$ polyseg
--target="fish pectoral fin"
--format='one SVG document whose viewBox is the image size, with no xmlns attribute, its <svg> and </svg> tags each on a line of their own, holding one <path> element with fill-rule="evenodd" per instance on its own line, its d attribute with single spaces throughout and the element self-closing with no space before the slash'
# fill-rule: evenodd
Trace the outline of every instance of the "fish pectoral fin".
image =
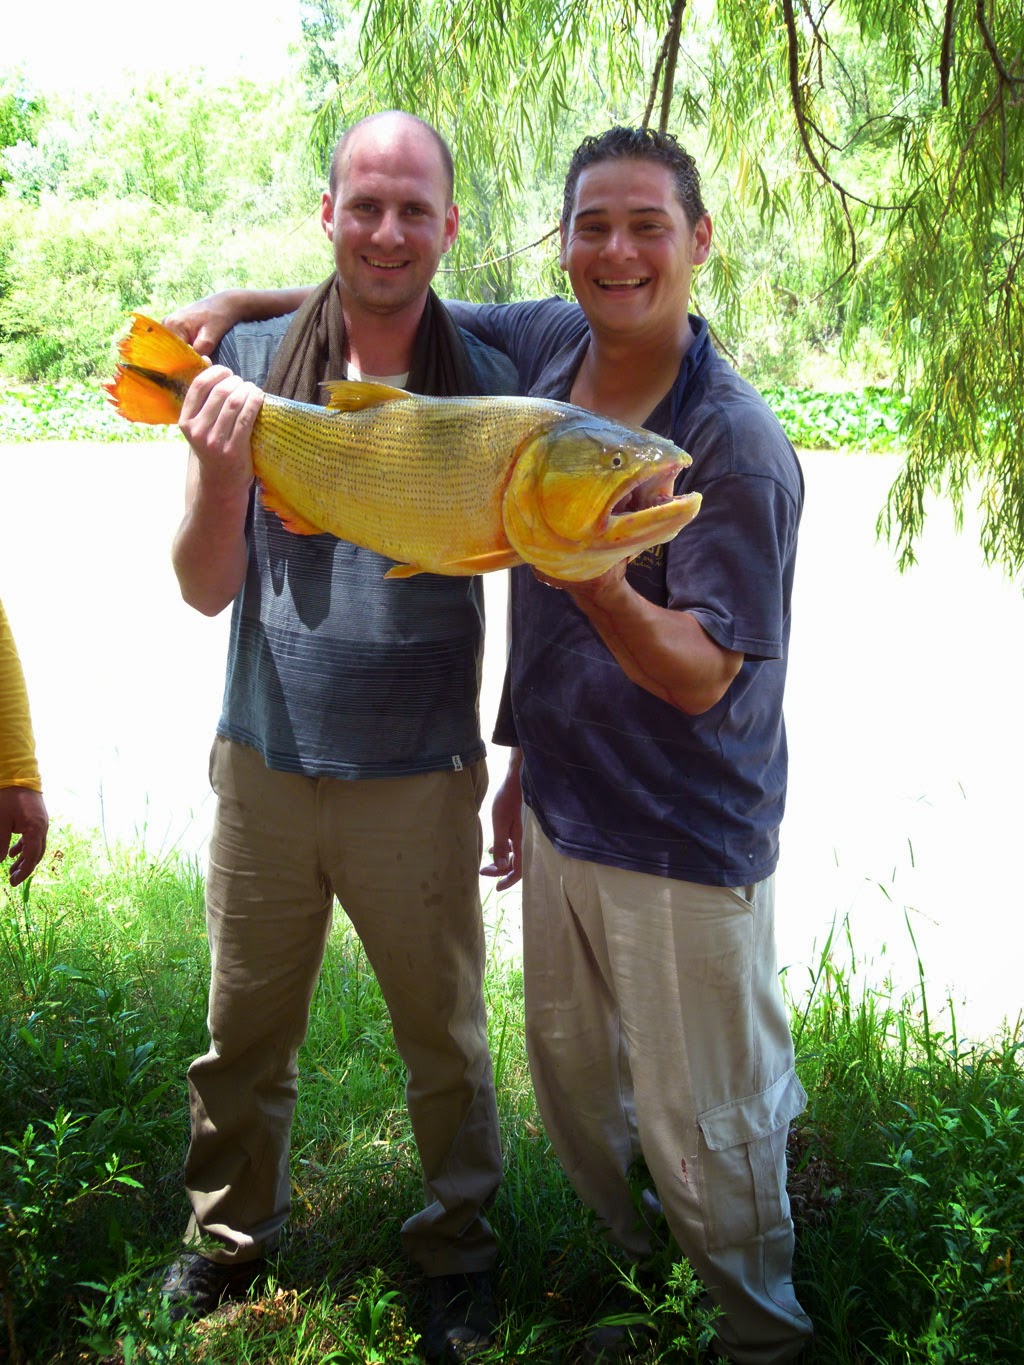
<svg viewBox="0 0 1024 1365">
<path fill-rule="evenodd" d="M 315 526 L 297 512 L 276 492 L 261 482 L 260 495 L 264 506 L 277 515 L 285 529 L 294 534 L 301 535 L 314 535 L 323 534 L 323 528 Z"/>
<path fill-rule="evenodd" d="M 337 380 L 324 382 L 321 387 L 326 390 L 328 397 L 327 407 L 331 410 L 340 411 L 354 411 L 377 406 L 387 402 L 409 399 L 413 395 L 402 389 L 381 383 L 362 381 Z"/>
<path fill-rule="evenodd" d="M 517 566 L 523 562 L 519 554 L 510 547 L 490 552 L 464 558 L 460 560 L 445 562 L 439 571 L 443 573 L 474 575 Z"/>
<path fill-rule="evenodd" d="M 518 553 L 511 549 L 504 549 L 457 560 L 450 560 L 429 567 L 417 564 L 397 564 L 387 571 L 385 578 L 406 578 L 425 572 L 449 576 L 471 576 L 516 566 L 523 562 Z"/>
</svg>

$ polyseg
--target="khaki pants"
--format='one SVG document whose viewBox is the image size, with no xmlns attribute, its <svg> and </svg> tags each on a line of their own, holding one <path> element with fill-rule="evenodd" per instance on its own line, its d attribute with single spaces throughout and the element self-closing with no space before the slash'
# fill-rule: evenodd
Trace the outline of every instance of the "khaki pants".
<svg viewBox="0 0 1024 1365">
<path fill-rule="evenodd" d="M 401 1228 L 406 1251 L 430 1275 L 488 1269 L 496 1257 L 495 1238 L 483 1212 L 501 1180 L 501 1154 L 483 995 L 484 937 L 479 894 L 481 839 L 478 811 L 486 785 L 485 766 L 384 780 L 316 779 L 269 770 L 255 750 L 217 738 L 211 758 L 211 779 L 218 798 L 207 886 L 207 924 L 211 955 L 210 1050 L 188 1070 L 193 1130 L 184 1176 L 193 1211 L 186 1238 L 225 1264 L 253 1259 L 273 1245 L 289 1213 L 289 1141 L 297 1090 L 297 1062 L 337 896 L 358 933 L 387 1002 L 397 1046 L 408 1070 L 407 1105 L 424 1175 L 427 1205 Z"/>
<path fill-rule="evenodd" d="M 776 970 L 772 879 L 741 889 L 705 887 L 568 858 L 554 850 L 528 809 L 524 829 L 523 929 L 527 1040 L 534 1088 L 547 1133 L 573 1186 L 618 1243 L 639 1259 L 650 1251 L 648 1231 L 631 1195 L 626 1172 L 643 1155 L 671 1232 L 722 1312 L 716 1347 L 734 1361 L 761 1365 L 793 1359 L 812 1331 L 791 1286 L 793 1231 L 786 1188 L 785 1146 L 788 1127 L 807 1099 L 793 1069 L 793 1049 Z"/>
</svg>

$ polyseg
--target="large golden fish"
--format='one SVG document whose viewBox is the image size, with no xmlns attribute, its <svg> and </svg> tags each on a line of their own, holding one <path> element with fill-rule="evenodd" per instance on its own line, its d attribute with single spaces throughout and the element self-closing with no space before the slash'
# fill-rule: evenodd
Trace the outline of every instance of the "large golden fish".
<svg viewBox="0 0 1024 1365">
<path fill-rule="evenodd" d="M 422 572 L 466 576 L 526 563 L 553 577 L 578 581 L 595 577 L 617 562 L 674 537 L 699 510 L 699 493 L 673 497 L 674 476 L 691 462 L 689 456 L 666 439 L 562 402 L 512 397 L 431 398 L 376 383 L 339 381 L 326 385 L 330 400 L 326 408 L 267 395 L 252 433 L 252 458 L 264 501 L 297 534 L 329 533 L 397 560 L 386 577 L 403 577 Z M 115 406 L 129 421 L 175 424 L 191 380 L 210 362 L 156 321 L 134 313 L 131 331 L 121 342 L 116 377 L 104 386 Z"/>
</svg>

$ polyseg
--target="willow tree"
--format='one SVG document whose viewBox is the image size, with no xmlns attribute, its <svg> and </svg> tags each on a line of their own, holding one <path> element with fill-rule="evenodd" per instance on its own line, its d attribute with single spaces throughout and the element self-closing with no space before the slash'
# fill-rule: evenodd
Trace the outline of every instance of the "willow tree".
<svg viewBox="0 0 1024 1365">
<path fill-rule="evenodd" d="M 816 226 L 847 347 L 853 346 L 867 314 L 882 315 L 897 384 L 905 390 L 906 459 L 879 522 L 911 563 L 929 491 L 949 497 L 959 522 L 968 497 L 980 503 L 984 554 L 1016 573 L 1024 566 L 1024 9 L 1022 0 L 452 0 L 368 0 L 359 34 L 359 65 L 375 102 L 413 108 L 442 127 L 487 193 L 491 215 L 508 214 L 539 177 L 548 177 L 580 136 L 614 120 L 657 125 L 679 134 L 709 171 L 728 171 L 732 209 L 755 210 L 775 234 Z M 710 288 L 719 302 L 735 301 L 729 234 L 719 216 L 719 253 Z M 324 133 L 340 110 L 340 95 L 327 108 Z"/>
</svg>

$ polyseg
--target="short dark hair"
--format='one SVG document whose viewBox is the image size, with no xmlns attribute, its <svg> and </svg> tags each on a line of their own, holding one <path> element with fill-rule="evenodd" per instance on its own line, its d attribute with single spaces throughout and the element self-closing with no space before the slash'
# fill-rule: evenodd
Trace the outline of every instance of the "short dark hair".
<svg viewBox="0 0 1024 1365">
<path fill-rule="evenodd" d="M 402 110 L 389 110 L 369 115 L 357 121 L 341 134 L 332 152 L 329 170 L 329 189 L 332 199 L 337 191 L 342 156 L 349 141 L 357 130 L 376 121 L 398 115 L 419 125 L 431 135 L 439 151 L 446 182 L 446 193 L 449 204 L 454 200 L 454 164 L 452 154 L 448 144 L 441 134 L 429 123 L 415 115 Z"/>
<path fill-rule="evenodd" d="M 627 127 L 616 125 L 598 135 L 585 138 L 572 155 L 565 181 L 562 220 L 568 227 L 574 208 L 578 181 L 583 170 L 592 165 L 606 160 L 621 159 L 643 160 L 665 165 L 672 173 L 677 197 L 692 229 L 706 211 L 701 195 L 700 176 L 694 159 L 673 135 L 648 128 Z"/>
</svg>

